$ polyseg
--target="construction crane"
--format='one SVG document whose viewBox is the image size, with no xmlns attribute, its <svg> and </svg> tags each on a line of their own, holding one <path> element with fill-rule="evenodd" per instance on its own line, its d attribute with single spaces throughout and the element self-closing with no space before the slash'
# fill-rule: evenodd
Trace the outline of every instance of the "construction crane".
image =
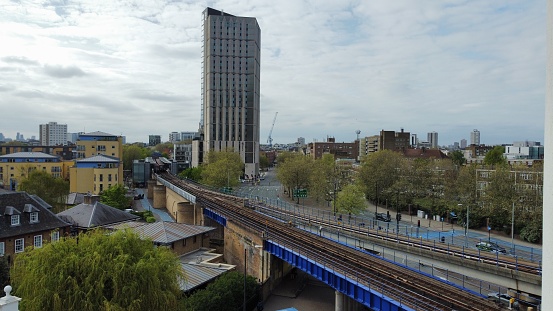
<svg viewBox="0 0 553 311">
<path fill-rule="evenodd" d="M 269 134 L 267 142 L 269 144 L 269 148 L 272 148 L 272 140 L 273 142 L 272 136 L 271 138 L 272 133 L 275 123 L 278 112 L 276 112 L 273 120 L 271 128 Z"/>
</svg>

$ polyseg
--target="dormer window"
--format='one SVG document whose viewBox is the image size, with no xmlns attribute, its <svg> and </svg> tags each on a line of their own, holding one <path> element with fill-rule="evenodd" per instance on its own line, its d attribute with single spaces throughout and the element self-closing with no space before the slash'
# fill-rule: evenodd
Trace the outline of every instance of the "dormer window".
<svg viewBox="0 0 553 311">
<path fill-rule="evenodd" d="M 30 215 L 30 223 L 37 223 L 39 221 L 38 212 L 31 212 Z"/>
<path fill-rule="evenodd" d="M 20 223 L 20 216 L 18 215 L 12 215 L 11 218 L 11 225 L 14 226 L 19 225 Z"/>
</svg>

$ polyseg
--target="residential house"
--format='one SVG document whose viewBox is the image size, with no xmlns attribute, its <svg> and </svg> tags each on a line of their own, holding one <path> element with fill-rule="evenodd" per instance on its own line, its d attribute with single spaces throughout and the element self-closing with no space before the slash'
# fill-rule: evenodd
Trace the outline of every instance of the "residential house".
<svg viewBox="0 0 553 311">
<path fill-rule="evenodd" d="M 27 194 L 26 192 L 9 192 L 7 193 L 0 193 L 0 255 L 7 257 L 10 263 L 15 255 L 22 252 L 28 247 L 41 248 L 46 241 L 55 241 L 59 240 L 60 236 L 64 236 L 70 232 L 70 224 L 54 214 L 46 203 L 36 196 Z"/>
</svg>

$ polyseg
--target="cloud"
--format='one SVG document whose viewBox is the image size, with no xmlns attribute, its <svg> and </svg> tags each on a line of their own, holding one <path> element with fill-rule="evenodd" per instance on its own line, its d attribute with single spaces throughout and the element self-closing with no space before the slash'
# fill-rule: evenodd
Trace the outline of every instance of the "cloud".
<svg viewBox="0 0 553 311">
<path fill-rule="evenodd" d="M 168 132 L 196 130 L 200 119 L 201 85 L 202 12 L 207 5 L 234 15 L 256 17 L 261 29 L 261 142 L 266 140 L 275 112 L 279 112 L 272 136 L 277 143 L 293 142 L 298 137 L 322 140 L 328 135 L 336 137 L 337 141 L 350 141 L 356 138 L 355 130 L 360 129 L 363 135 L 373 135 L 382 129 L 397 130 L 402 128 L 424 138 L 427 132 L 438 131 L 441 144 L 450 144 L 465 137 L 476 127 L 482 132 L 482 141 L 491 144 L 526 139 L 543 140 L 543 121 L 545 50 L 545 13 L 543 1 L 514 0 L 507 3 L 489 0 L 475 1 L 348 1 L 317 0 L 247 1 L 225 0 L 203 1 L 176 1 L 100 2 L 92 0 L 77 0 L 70 2 L 53 0 L 39 3 L 24 1 L 0 5 L 0 70 L 3 80 L 11 84 L 3 85 L 0 109 L 13 108 L 26 119 L 13 123 L 1 122 L 0 133 L 21 132 L 27 136 L 36 135 L 39 124 L 51 121 L 67 123 L 70 131 L 90 129 L 126 135 L 128 141 L 146 141 L 149 134 L 162 134 L 166 140 Z M 524 122 L 513 122 L 513 118 L 532 121 L 531 126 Z M 34 114 L 25 113 L 23 107 L 38 112 Z"/>
<path fill-rule="evenodd" d="M 52 65 L 44 65 L 44 72 L 48 75 L 52 77 L 59 78 L 65 78 L 78 77 L 85 76 L 86 74 L 83 70 L 74 65 L 70 66 Z"/>
<path fill-rule="evenodd" d="M 29 59 L 25 57 L 15 56 L 5 56 L 7 57 L 2 57 L 1 60 L 6 63 L 16 64 L 27 65 L 35 66 L 39 65 L 39 62 Z"/>
</svg>

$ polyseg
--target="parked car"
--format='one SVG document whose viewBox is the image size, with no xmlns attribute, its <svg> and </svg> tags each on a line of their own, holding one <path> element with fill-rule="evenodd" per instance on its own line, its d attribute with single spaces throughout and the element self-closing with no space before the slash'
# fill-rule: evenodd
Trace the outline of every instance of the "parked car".
<svg viewBox="0 0 553 311">
<path fill-rule="evenodd" d="M 488 294 L 488 299 L 490 299 L 496 302 L 508 307 L 511 300 L 512 299 L 513 300 L 512 309 L 515 310 L 519 310 L 519 303 L 512 297 L 504 293 L 492 292 Z"/>
<path fill-rule="evenodd" d="M 382 221 L 389 222 L 391 221 L 391 217 L 387 214 L 383 213 L 376 213 L 376 219 Z"/>
<path fill-rule="evenodd" d="M 480 250 L 487 251 L 495 253 L 499 253 L 506 254 L 506 249 L 493 242 L 480 242 L 476 244 L 476 247 Z"/>
</svg>

